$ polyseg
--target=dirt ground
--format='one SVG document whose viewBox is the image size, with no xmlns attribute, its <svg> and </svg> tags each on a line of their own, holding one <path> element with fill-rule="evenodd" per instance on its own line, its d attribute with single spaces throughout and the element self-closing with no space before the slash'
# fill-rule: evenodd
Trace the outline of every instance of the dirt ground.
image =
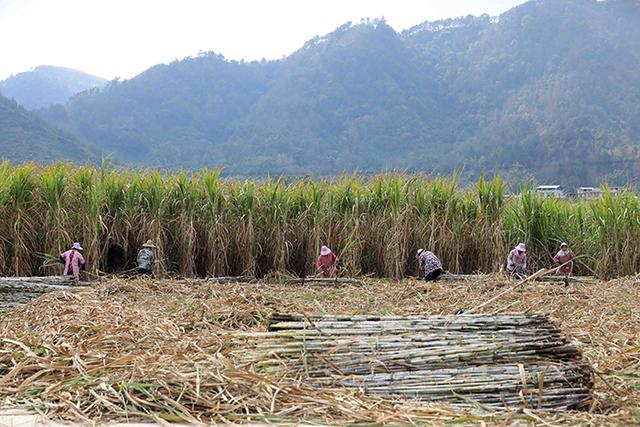
<svg viewBox="0 0 640 427">
<path fill-rule="evenodd" d="M 428 283 L 408 280 L 400 283 L 367 279 L 365 285 L 288 285 L 276 283 L 221 285 L 197 281 L 105 281 L 79 293 L 51 292 L 24 306 L 0 313 L 0 406 L 25 408 L 46 415 L 52 419 L 86 423 L 133 420 L 149 420 L 159 422 L 241 422 L 357 424 L 411 423 L 473 425 L 640 425 L 640 282 L 633 278 L 595 284 L 526 284 L 483 307 L 480 312 L 540 313 L 550 317 L 582 352 L 597 374 L 591 411 L 538 414 L 526 410 L 511 413 L 481 414 L 417 401 L 366 396 L 357 391 L 318 390 L 287 377 L 265 378 L 248 369 L 235 365 L 230 353 L 235 352 L 233 334 L 239 331 L 264 331 L 271 312 L 315 314 L 449 314 L 479 306 L 513 285 L 502 276 L 482 276 L 469 281 Z"/>
</svg>

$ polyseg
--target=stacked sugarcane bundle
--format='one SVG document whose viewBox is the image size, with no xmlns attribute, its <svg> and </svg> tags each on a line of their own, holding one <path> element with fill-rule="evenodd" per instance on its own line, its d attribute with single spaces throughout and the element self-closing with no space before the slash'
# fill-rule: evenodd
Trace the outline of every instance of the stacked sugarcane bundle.
<svg viewBox="0 0 640 427">
<path fill-rule="evenodd" d="M 249 283 L 256 282 L 256 278 L 252 276 L 227 276 L 223 277 L 207 277 L 203 282 L 212 283 L 224 284 L 243 283 Z"/>
<path fill-rule="evenodd" d="M 405 396 L 460 405 L 500 409 L 519 407 L 541 410 L 577 408 L 589 402 L 593 381 L 591 368 L 582 361 L 580 351 L 565 339 L 557 327 L 544 317 L 524 315 L 487 315 L 384 317 L 366 316 L 331 316 L 313 317 L 277 314 L 270 321 L 269 332 L 244 334 L 240 337 L 252 343 L 252 351 L 242 352 L 241 359 L 263 373 L 284 373 L 302 376 L 319 385 L 358 388 L 372 394 Z"/>
<path fill-rule="evenodd" d="M 303 285 L 308 284 L 333 285 L 364 285 L 364 281 L 358 279 L 345 277 L 343 278 L 333 277 L 335 278 L 311 277 L 302 277 L 300 278 L 291 278 L 283 280 L 283 283 L 288 284 L 299 284 Z"/>
<path fill-rule="evenodd" d="M 0 287 L 0 310 L 8 309 L 14 307 L 26 304 L 33 299 L 37 298 L 42 295 L 42 292 L 30 291 L 9 291 L 5 289 Z"/>
<path fill-rule="evenodd" d="M 596 277 L 590 276 L 569 276 L 568 278 L 569 282 L 574 283 L 589 285 L 594 285 L 600 282 Z M 561 283 L 565 281 L 565 276 L 543 276 L 536 279 L 537 282 L 556 283 Z"/>
<path fill-rule="evenodd" d="M 69 290 L 77 284 L 72 276 L 46 276 L 42 277 L 0 277 L 0 310 L 17 306 L 28 303 L 31 300 L 38 297 L 47 292 L 62 290 Z"/>
<path fill-rule="evenodd" d="M 44 276 L 40 277 L 0 277 L 0 288 L 13 288 L 17 289 L 24 288 L 36 288 L 40 287 L 45 288 L 50 287 L 53 289 L 60 286 L 75 286 L 76 284 L 73 276 Z"/>
<path fill-rule="evenodd" d="M 487 276 L 471 274 L 454 274 L 448 273 L 440 276 L 438 280 L 460 282 L 470 280 L 478 280 L 478 279 Z M 570 276 L 569 281 L 573 283 L 577 283 L 589 285 L 594 285 L 600 282 L 597 277 L 590 276 Z M 552 276 L 541 276 L 536 278 L 534 282 L 553 283 L 560 283 L 564 282 L 566 276 L 560 276 L 554 275 Z"/>
</svg>

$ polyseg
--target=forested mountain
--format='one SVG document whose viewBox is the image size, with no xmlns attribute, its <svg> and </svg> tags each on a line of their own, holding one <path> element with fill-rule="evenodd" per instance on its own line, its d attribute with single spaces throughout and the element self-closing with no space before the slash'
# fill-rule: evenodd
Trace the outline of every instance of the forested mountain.
<svg viewBox="0 0 640 427">
<path fill-rule="evenodd" d="M 195 167 L 216 164 L 218 160 L 210 157 L 216 146 L 229 140 L 234 128 L 248 112 L 250 108 L 267 89 L 277 63 L 251 64 L 224 61 L 223 57 L 211 54 L 166 65 L 155 66 L 133 79 L 122 82 L 110 82 L 104 90 L 85 93 L 73 98 L 66 106 L 55 106 L 43 112 L 44 116 L 82 136 L 102 148 L 133 164 L 144 164 L 165 167 Z"/>
<path fill-rule="evenodd" d="M 103 86 L 107 81 L 102 78 L 86 73 L 72 69 L 60 67 L 43 65 L 37 67 L 31 71 L 16 74 L 0 82 L 0 93 L 6 97 L 15 99 L 21 105 L 30 110 L 46 107 L 56 104 L 62 104 L 66 102 L 75 94 L 90 89 Z"/>
<path fill-rule="evenodd" d="M 81 142 L 77 138 L 46 122 L 33 113 L 26 110 L 14 101 L 0 95 L 0 161 L 7 159 L 17 162 L 27 162 L 32 161 L 43 163 L 59 160 L 68 160 L 80 163 L 90 160 L 99 160 L 100 156 Z"/>
<path fill-rule="evenodd" d="M 135 78 L 74 96 L 66 105 L 43 110 L 41 114 L 129 163 L 166 167 L 223 166 L 228 174 L 336 174 L 348 170 L 374 172 L 390 168 L 446 172 L 461 168 L 465 177 L 500 171 L 514 182 L 533 176 L 542 180 L 571 184 L 591 184 L 606 178 L 616 183 L 640 174 L 640 2 L 633 0 L 533 0 L 494 18 L 486 16 L 427 22 L 398 34 L 382 20 L 344 25 L 326 36 L 313 38 L 295 53 L 279 61 L 233 62 L 213 53 L 154 67 Z"/>
</svg>

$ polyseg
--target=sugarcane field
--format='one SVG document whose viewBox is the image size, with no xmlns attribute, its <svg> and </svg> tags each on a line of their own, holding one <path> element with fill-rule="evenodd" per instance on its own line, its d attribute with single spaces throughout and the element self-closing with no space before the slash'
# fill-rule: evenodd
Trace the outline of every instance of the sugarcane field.
<svg viewBox="0 0 640 427">
<path fill-rule="evenodd" d="M 40 422 L 83 424 L 138 422 L 154 424 L 291 424 L 632 425 L 640 423 L 640 289 L 639 282 L 640 202 L 631 190 L 588 202 L 546 198 L 526 189 L 519 198 L 507 198 L 500 178 L 463 188 L 453 178 L 430 178 L 418 175 L 386 174 L 370 178 L 347 176 L 331 180 L 223 180 L 216 170 L 194 173 L 124 172 L 103 167 L 11 166 L 5 162 L 0 168 L 0 272 L 0 422 L 13 413 L 35 414 Z"/>
</svg>

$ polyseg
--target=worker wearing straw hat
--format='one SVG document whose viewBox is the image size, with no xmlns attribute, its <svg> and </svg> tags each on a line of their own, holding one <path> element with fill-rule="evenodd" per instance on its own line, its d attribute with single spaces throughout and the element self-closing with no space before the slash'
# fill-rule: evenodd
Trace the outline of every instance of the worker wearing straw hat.
<svg viewBox="0 0 640 427">
<path fill-rule="evenodd" d="M 138 272 L 140 275 L 147 276 L 153 276 L 153 271 L 155 260 L 155 247 L 154 243 L 150 240 L 149 240 L 143 244 L 137 256 Z"/>
<path fill-rule="evenodd" d="M 439 278 L 443 271 L 442 262 L 436 257 L 434 253 L 427 250 L 422 249 L 418 249 L 416 257 L 418 261 L 419 271 L 426 281 L 435 281 Z"/>
<path fill-rule="evenodd" d="M 509 254 L 507 258 L 507 271 L 509 275 L 518 274 L 524 274 L 526 269 L 527 262 L 526 261 L 526 247 L 524 243 L 519 243 Z"/>
<path fill-rule="evenodd" d="M 337 258 L 335 254 L 328 247 L 323 245 L 316 263 L 316 269 L 318 274 L 323 277 L 328 278 L 336 277 L 336 270 L 335 265 Z"/>
<path fill-rule="evenodd" d="M 85 260 L 82 254 L 83 249 L 79 242 L 74 242 L 70 249 L 60 254 L 60 258 L 65 264 L 63 275 L 73 274 L 76 281 L 80 281 L 80 271 L 81 267 L 85 265 Z"/>
</svg>

